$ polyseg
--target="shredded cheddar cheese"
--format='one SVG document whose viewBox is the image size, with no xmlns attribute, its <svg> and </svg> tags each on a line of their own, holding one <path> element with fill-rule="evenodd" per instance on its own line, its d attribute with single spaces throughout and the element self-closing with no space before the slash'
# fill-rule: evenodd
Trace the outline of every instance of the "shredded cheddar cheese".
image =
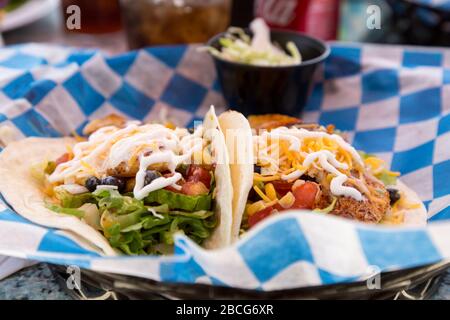
<svg viewBox="0 0 450 320">
<path fill-rule="evenodd" d="M 406 198 L 402 192 L 400 198 L 392 207 L 393 212 L 396 212 L 405 209 L 418 209 L 422 206 L 421 205 L 420 203 L 412 203 L 407 201 Z"/>
<path fill-rule="evenodd" d="M 277 200 L 277 195 L 274 187 L 272 183 L 267 183 L 265 186 L 265 193 L 268 198 L 273 201 L 273 200 Z"/>
<path fill-rule="evenodd" d="M 80 163 L 86 170 L 92 174 L 95 174 L 95 168 L 86 162 L 82 160 L 81 159 Z"/>
<path fill-rule="evenodd" d="M 390 175 L 398 177 L 399 175 L 400 177 L 400 172 L 396 172 L 387 170 L 386 173 Z"/>
<path fill-rule="evenodd" d="M 66 146 L 67 154 L 69 155 L 68 160 L 71 160 L 73 157 L 73 149 L 71 145 L 70 144 L 66 144 Z"/>
<path fill-rule="evenodd" d="M 289 192 L 279 200 L 279 204 L 284 208 L 291 208 L 295 201 L 295 198 L 291 191 Z"/>
<path fill-rule="evenodd" d="M 271 202 L 271 199 L 266 196 L 261 190 L 258 186 L 254 185 L 253 188 L 258 195 L 266 202 Z"/>
<path fill-rule="evenodd" d="M 78 134 L 76 131 L 72 131 L 72 135 L 78 143 L 79 142 L 86 141 L 86 138 L 83 137 L 79 135 Z"/>
<path fill-rule="evenodd" d="M 310 131 L 300 128 L 292 128 L 280 127 L 254 137 L 257 163 L 261 168 L 261 174 L 254 173 L 254 184 L 271 182 L 277 180 L 294 181 L 304 174 L 317 178 L 324 179 L 319 173 L 324 172 L 332 175 L 325 183 L 331 187 L 331 191 L 335 196 L 344 195 L 354 197 L 358 200 L 362 200 L 362 194 L 356 189 L 343 185 L 347 180 L 354 177 L 351 171 L 362 172 L 365 164 L 356 150 L 339 136 L 322 131 Z M 266 197 L 269 197 L 266 190 Z"/>
<path fill-rule="evenodd" d="M 247 205 L 246 210 L 247 214 L 251 216 L 252 215 L 257 212 L 265 209 L 265 206 L 263 201 L 258 201 L 251 204 Z"/>
<path fill-rule="evenodd" d="M 257 173 L 254 173 L 254 181 L 268 182 L 278 180 L 280 180 L 280 176 L 278 175 L 267 176 L 263 176 Z"/>
</svg>

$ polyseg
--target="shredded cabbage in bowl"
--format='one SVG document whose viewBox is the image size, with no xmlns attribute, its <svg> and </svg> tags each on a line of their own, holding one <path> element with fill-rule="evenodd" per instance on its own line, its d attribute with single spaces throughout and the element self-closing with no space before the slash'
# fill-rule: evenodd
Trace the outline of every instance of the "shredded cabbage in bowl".
<svg viewBox="0 0 450 320">
<path fill-rule="evenodd" d="M 261 18 L 257 18 L 250 24 L 250 28 L 253 33 L 253 38 L 246 34 L 243 29 L 235 27 L 230 27 L 224 37 L 220 38 L 219 42 L 221 46 L 221 51 L 211 46 L 204 48 L 213 55 L 229 61 L 260 66 L 287 66 L 300 64 L 302 60 L 301 54 L 296 46 L 292 41 L 286 44 L 286 52 L 278 46 L 271 43 L 270 36 L 270 29 Z"/>
</svg>

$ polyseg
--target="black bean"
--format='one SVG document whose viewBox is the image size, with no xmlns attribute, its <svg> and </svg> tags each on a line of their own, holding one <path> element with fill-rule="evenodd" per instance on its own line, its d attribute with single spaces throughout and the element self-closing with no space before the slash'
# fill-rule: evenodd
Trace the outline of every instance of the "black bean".
<svg viewBox="0 0 450 320">
<path fill-rule="evenodd" d="M 152 170 L 147 170 L 145 175 L 144 184 L 144 185 L 148 185 L 149 184 L 154 180 L 162 176 L 160 172 Z"/>
<path fill-rule="evenodd" d="M 261 174 L 261 166 L 259 166 L 255 164 L 254 167 L 254 172 L 260 174 Z"/>
<path fill-rule="evenodd" d="M 97 186 L 101 184 L 101 180 L 94 176 L 87 178 L 85 182 L 85 186 L 90 192 L 94 192 L 96 190 Z"/>
<path fill-rule="evenodd" d="M 391 206 L 395 204 L 400 198 L 400 194 L 398 190 L 396 189 L 388 188 L 387 190 L 389 194 L 390 202 L 390 204 Z"/>
<path fill-rule="evenodd" d="M 107 176 L 101 180 L 101 184 L 104 185 L 106 185 L 117 186 L 119 192 L 123 192 L 125 189 L 126 185 L 126 181 L 123 179 L 117 177 L 111 176 Z"/>
<path fill-rule="evenodd" d="M 249 193 L 248 198 L 249 201 L 255 202 L 260 200 L 261 198 L 256 192 L 256 191 L 252 188 Z"/>
</svg>

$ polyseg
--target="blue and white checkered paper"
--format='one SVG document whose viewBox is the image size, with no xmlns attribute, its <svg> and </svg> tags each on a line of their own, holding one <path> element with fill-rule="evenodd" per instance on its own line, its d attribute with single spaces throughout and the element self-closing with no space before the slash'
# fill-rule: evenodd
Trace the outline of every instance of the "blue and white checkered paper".
<svg viewBox="0 0 450 320">
<path fill-rule="evenodd" d="M 312 213 L 296 212 L 283 214 L 260 224 L 235 245 L 221 250 L 207 252 L 183 237 L 177 238 L 175 255 L 164 257 L 147 256 L 129 257 L 101 257 L 73 234 L 32 224 L 11 210 L 4 203 L 0 208 L 0 254 L 61 264 L 73 264 L 99 271 L 134 275 L 163 281 L 212 283 L 220 285 L 268 290 L 351 281 L 362 277 L 375 266 L 382 270 L 393 270 L 431 263 L 450 258 L 450 107 L 450 54 L 449 50 L 366 45 L 344 45 L 337 43 L 332 45 L 332 51 L 303 116 L 308 121 L 318 121 L 323 124 L 334 123 L 339 129 L 347 131 L 356 147 L 378 155 L 387 161 L 393 170 L 401 171 L 403 181 L 417 191 L 429 210 L 430 222 L 427 228 L 389 228 L 360 224 L 352 221 Z M 8 132 L 11 140 L 24 136 L 56 136 L 80 130 L 89 119 L 115 112 L 137 119 L 157 119 L 160 110 L 164 109 L 181 125 L 188 125 L 203 115 L 212 102 L 219 111 L 225 109 L 210 58 L 191 47 L 181 46 L 153 48 L 107 58 L 96 51 L 76 51 L 71 49 L 30 44 L 0 50 L 0 131 Z"/>
</svg>

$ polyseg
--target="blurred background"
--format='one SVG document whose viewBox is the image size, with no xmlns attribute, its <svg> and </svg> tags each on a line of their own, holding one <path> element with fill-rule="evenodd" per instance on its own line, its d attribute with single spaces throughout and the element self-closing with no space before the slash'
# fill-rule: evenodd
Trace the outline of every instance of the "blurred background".
<svg viewBox="0 0 450 320">
<path fill-rule="evenodd" d="M 115 53 L 146 46 L 204 42 L 214 35 L 224 30 L 230 25 L 246 27 L 255 16 L 263 17 L 272 27 L 302 31 L 326 40 L 334 40 L 446 46 L 450 45 L 450 1 L 438 0 L 185 0 L 0 0 L 0 17 L 3 42 L 8 45 L 26 42 L 42 42 L 84 47 L 97 47 Z"/>
</svg>

